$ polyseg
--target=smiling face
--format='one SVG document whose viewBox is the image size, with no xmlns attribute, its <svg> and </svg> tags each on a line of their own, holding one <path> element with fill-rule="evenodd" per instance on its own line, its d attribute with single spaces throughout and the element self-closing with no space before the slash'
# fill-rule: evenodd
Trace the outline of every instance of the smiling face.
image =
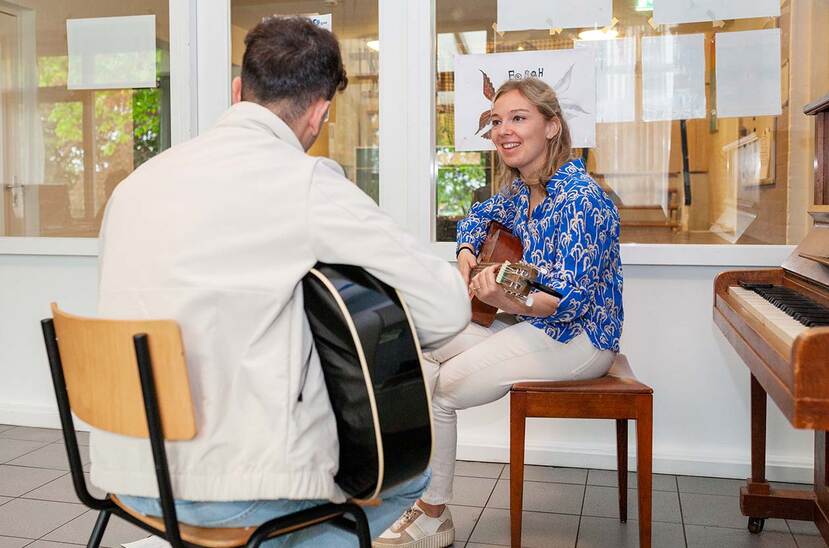
<svg viewBox="0 0 829 548">
<path fill-rule="evenodd" d="M 525 183 L 537 178 L 538 174 L 545 165 L 546 155 L 550 140 L 558 136 L 561 127 L 557 118 L 546 120 L 538 108 L 518 90 L 514 89 L 503 94 L 493 103 L 491 120 L 492 126 L 491 138 L 501 159 L 506 165 L 519 171 Z"/>
</svg>

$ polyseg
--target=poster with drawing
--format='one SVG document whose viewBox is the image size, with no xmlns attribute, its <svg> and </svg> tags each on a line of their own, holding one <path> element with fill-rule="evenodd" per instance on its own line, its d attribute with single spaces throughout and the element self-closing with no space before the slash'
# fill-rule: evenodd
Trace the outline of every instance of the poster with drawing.
<svg viewBox="0 0 829 548">
<path fill-rule="evenodd" d="M 573 148 L 595 147 L 596 99 L 596 83 L 594 63 L 594 53 L 592 49 L 558 50 L 492 54 L 460 55 L 455 57 L 455 150 L 460 151 L 494 150 L 494 146 L 489 138 L 491 100 L 498 87 L 508 79 L 517 79 L 535 76 L 545 81 L 556 91 L 564 117 L 570 127 Z"/>
<path fill-rule="evenodd" d="M 589 27 L 593 28 L 606 26 L 611 24 L 612 14 L 612 0 L 497 0 L 497 30 L 501 32 L 539 29 L 544 30 L 556 28 L 560 29 Z"/>
<path fill-rule="evenodd" d="M 654 0 L 653 7 L 653 18 L 655 24 L 676 24 L 762 17 L 780 17 L 780 0 Z"/>
</svg>

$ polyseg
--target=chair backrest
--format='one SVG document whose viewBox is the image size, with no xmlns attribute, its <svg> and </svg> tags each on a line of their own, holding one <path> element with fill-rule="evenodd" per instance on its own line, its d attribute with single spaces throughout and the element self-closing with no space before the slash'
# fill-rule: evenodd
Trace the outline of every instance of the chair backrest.
<svg viewBox="0 0 829 548">
<path fill-rule="evenodd" d="M 133 337 L 139 334 L 147 334 L 164 437 L 169 441 L 193 439 L 196 429 L 192 400 L 180 330 L 174 320 L 114 320 L 81 317 L 65 313 L 52 303 L 52 312 L 57 341 L 71 409 L 81 419 L 96 428 L 124 435 L 145 438 L 149 435 Z"/>
</svg>

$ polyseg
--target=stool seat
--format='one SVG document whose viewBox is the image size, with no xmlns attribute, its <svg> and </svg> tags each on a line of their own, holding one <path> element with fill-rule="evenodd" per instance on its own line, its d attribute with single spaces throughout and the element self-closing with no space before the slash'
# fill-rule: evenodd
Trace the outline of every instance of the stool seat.
<svg viewBox="0 0 829 548">
<path fill-rule="evenodd" d="M 537 382 L 539 381 L 515 383 L 512 387 L 512 391 L 537 392 L 567 392 L 605 394 L 609 393 L 618 394 L 653 394 L 653 389 L 637 380 L 625 356 L 618 353 L 611 368 L 605 376 L 596 379 L 552 382 Z"/>
</svg>

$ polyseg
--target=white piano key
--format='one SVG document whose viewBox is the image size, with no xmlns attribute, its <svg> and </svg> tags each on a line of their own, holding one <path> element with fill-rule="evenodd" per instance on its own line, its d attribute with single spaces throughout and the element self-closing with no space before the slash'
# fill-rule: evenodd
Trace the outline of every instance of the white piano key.
<svg viewBox="0 0 829 548">
<path fill-rule="evenodd" d="M 809 328 L 793 318 L 755 292 L 738 286 L 731 286 L 728 293 L 740 304 L 778 336 L 784 343 L 786 347 L 790 349 L 795 338 L 801 333 L 809 329 Z"/>
</svg>

